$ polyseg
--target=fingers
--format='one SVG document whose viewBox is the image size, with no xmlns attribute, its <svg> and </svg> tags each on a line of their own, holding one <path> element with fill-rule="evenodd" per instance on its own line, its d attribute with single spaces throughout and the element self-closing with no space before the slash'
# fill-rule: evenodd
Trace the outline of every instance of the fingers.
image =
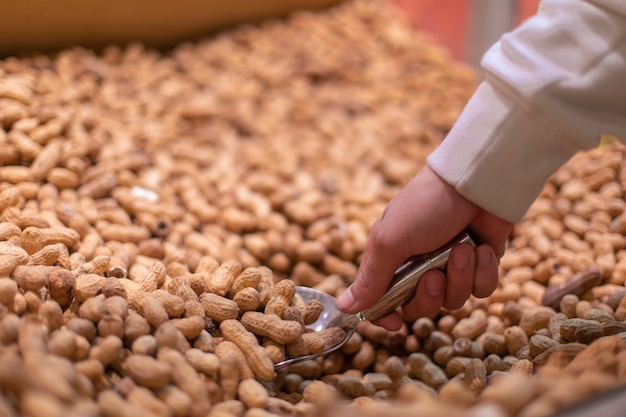
<svg viewBox="0 0 626 417">
<path fill-rule="evenodd" d="M 480 298 L 489 296 L 497 287 L 498 279 L 498 259 L 493 249 L 488 245 L 480 245 L 475 250 L 468 244 L 458 244 L 453 249 L 445 272 L 436 270 L 426 272 L 417 287 L 415 297 L 406 304 L 403 308 L 406 320 L 414 320 L 420 317 L 435 315 L 443 307 L 449 310 L 454 310 L 462 307 L 469 297 L 473 295 Z"/>
<path fill-rule="evenodd" d="M 450 186 L 446 184 L 430 170 L 425 169 L 394 197 L 372 227 L 361 264 L 355 282 L 337 299 L 337 307 L 342 311 L 351 313 L 370 307 L 384 294 L 397 268 L 408 258 L 413 255 L 427 253 L 436 249 L 458 233 L 477 211 L 463 198 L 458 196 Z M 449 216 L 444 213 L 453 209 L 462 214 Z M 428 219 L 442 218 L 434 223 Z M 435 203 L 442 200 L 443 204 Z"/>
<path fill-rule="evenodd" d="M 455 245 L 452 249 L 446 270 L 447 279 L 445 300 L 443 306 L 449 310 L 454 310 L 460 308 L 471 295 L 474 287 L 475 267 L 475 255 L 474 250 L 470 244 L 466 243 Z"/>
<path fill-rule="evenodd" d="M 428 253 L 441 245 L 465 228 L 469 228 L 483 245 L 474 251 L 469 245 L 460 245 L 453 249 L 447 273 L 434 271 L 425 274 L 418 286 L 415 296 L 403 309 L 409 319 L 437 313 L 442 306 L 451 309 L 460 308 L 470 296 L 485 297 L 495 289 L 497 284 L 497 263 L 504 251 L 507 237 L 513 225 L 489 213 L 467 200 L 426 166 L 410 183 L 393 198 L 372 227 L 356 278 L 353 284 L 337 298 L 337 308 L 348 313 L 354 313 L 370 307 L 385 293 L 398 266 L 412 255 Z M 385 327 L 394 329 L 399 323 L 399 316 L 392 314 L 377 322 Z"/>
<path fill-rule="evenodd" d="M 512 229 L 512 224 L 500 218 L 485 211 L 480 211 L 473 221 L 470 227 L 473 233 L 479 242 L 490 246 L 498 259 L 502 257 L 505 251 L 507 238 Z"/>
<path fill-rule="evenodd" d="M 437 270 L 433 270 L 425 272 L 420 281 L 416 290 L 415 297 L 411 299 L 408 303 L 403 306 L 403 311 L 407 320 L 414 320 L 420 317 L 431 316 L 439 312 L 444 302 L 446 291 L 446 276 L 443 271 Z"/>
<path fill-rule="evenodd" d="M 395 312 L 373 322 L 375 324 L 384 328 L 390 331 L 395 331 L 400 330 L 402 326 L 403 320 L 402 316 L 396 312 Z"/>
<path fill-rule="evenodd" d="M 474 249 L 468 243 L 462 243 L 454 246 L 451 252 L 446 271 L 432 270 L 425 273 L 419 283 L 415 295 L 408 303 L 403 306 L 404 320 L 412 321 L 420 317 L 436 315 L 442 307 L 451 310 L 460 309 L 471 295 L 480 298 L 489 296 L 497 287 L 498 279 L 498 259 L 493 248 L 488 245 L 481 245 Z M 376 291 L 384 292 L 385 288 L 381 285 L 381 280 L 371 279 L 377 275 L 367 275 L 366 271 L 374 269 L 361 269 L 359 285 L 353 285 L 340 296 L 337 303 L 340 308 L 343 301 L 352 303 L 352 313 L 363 310 L 362 306 L 368 306 L 379 298 Z M 377 321 L 375 323 L 389 330 L 397 330 L 401 327 L 403 318 L 395 312 Z M 364 264 L 371 265 L 366 260 Z"/>
<path fill-rule="evenodd" d="M 476 258 L 476 263 L 474 276 L 473 295 L 479 298 L 487 297 L 492 294 L 497 287 L 498 281 L 498 259 L 493 249 L 487 245 L 481 245 L 475 250 Z"/>
</svg>

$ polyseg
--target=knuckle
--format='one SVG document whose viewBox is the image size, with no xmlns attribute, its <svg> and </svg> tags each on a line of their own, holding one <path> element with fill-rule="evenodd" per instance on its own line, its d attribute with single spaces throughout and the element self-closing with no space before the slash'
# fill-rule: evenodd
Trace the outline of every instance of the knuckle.
<svg viewBox="0 0 626 417">
<path fill-rule="evenodd" d="M 380 253 L 389 253 L 397 248 L 398 246 L 393 234 L 386 229 L 381 227 L 373 228 L 370 235 L 371 245 L 374 250 Z"/>
</svg>

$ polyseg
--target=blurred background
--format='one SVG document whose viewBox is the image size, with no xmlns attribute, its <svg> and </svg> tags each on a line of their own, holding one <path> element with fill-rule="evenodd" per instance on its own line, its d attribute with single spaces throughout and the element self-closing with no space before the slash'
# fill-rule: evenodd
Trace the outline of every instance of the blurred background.
<svg viewBox="0 0 626 417">
<path fill-rule="evenodd" d="M 174 2 L 167 0 L 95 0 L 86 2 L 82 0 L 2 0 L 3 21 L 0 27 L 0 57 L 27 51 L 45 52 L 79 45 L 96 49 L 111 44 L 124 44 L 134 41 L 140 41 L 150 46 L 167 49 L 184 40 L 193 40 L 219 30 L 244 22 L 257 22 L 267 18 L 286 15 L 294 9 L 312 9 L 328 7 L 342 0 L 266 0 L 253 2 L 248 0 L 230 0 L 226 2 L 209 2 L 202 0 L 178 0 Z M 539 0 L 391 0 L 402 10 L 418 30 L 430 32 L 440 43 L 448 48 L 454 58 L 477 66 L 483 54 L 499 37 L 536 12 Z"/>
<path fill-rule="evenodd" d="M 454 58 L 478 66 L 483 53 L 504 34 L 537 12 L 539 0 L 393 0 L 396 5 L 405 13 L 417 29 L 429 32 L 442 44 L 450 50 Z"/>
</svg>

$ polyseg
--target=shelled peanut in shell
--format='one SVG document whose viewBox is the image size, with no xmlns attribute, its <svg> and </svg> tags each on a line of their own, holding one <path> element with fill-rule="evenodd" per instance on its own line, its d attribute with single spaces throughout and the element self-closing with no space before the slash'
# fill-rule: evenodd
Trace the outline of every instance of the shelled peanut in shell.
<svg viewBox="0 0 626 417">
<path fill-rule="evenodd" d="M 359 0 L 322 13 L 297 13 L 287 20 L 240 28 L 163 54 L 135 45 L 108 48 L 100 54 L 82 49 L 64 50 L 53 56 L 34 55 L 0 60 L 0 409 L 3 415 L 170 416 L 312 415 L 350 412 L 365 415 L 471 415 L 487 411 L 500 416 L 540 416 L 613 387 L 624 380 L 623 330 L 626 306 L 623 296 L 623 148 L 604 148 L 579 157 L 557 173 L 514 233 L 502 265 L 501 287 L 487 300 L 470 300 L 463 308 L 407 323 L 400 332 L 388 332 L 365 322 L 341 351 L 274 373 L 270 363 L 282 359 L 286 347 L 312 349 L 296 337 L 308 320 L 306 306 L 282 299 L 292 283 L 311 285 L 337 296 L 354 275 L 372 221 L 401 186 L 416 173 L 453 122 L 477 84 L 473 72 L 449 59 L 443 50 L 415 32 L 384 3 Z M 269 303 L 279 320 L 257 315 Z"/>
</svg>

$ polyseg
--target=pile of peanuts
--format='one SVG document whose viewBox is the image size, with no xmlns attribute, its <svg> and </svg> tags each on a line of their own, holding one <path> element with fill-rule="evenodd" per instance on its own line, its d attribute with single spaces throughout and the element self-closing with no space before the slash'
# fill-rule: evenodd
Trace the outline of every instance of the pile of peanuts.
<svg viewBox="0 0 626 417">
<path fill-rule="evenodd" d="M 524 219 L 516 226 L 501 264 L 501 286 L 487 299 L 470 299 L 462 308 L 409 322 L 395 333 L 363 321 L 345 345 L 328 355 L 275 370 L 273 363 L 332 347 L 344 336 L 337 328 L 321 334 L 306 330 L 322 311 L 321 304 L 298 297 L 294 285 L 308 286 L 338 296 L 354 278 L 370 227 L 390 199 L 425 163 L 425 158 L 443 138 L 478 84 L 474 71 L 454 61 L 428 37 L 417 33 L 384 1 L 355 0 L 321 12 L 296 12 L 287 18 L 234 29 L 196 43 L 184 43 L 165 53 L 134 44 L 96 52 L 79 48 L 0 59 L 0 415 L 39 417 L 334 416 L 545 416 L 626 383 L 626 221 L 624 148 L 612 142 L 576 157 L 554 175 Z"/>
</svg>

